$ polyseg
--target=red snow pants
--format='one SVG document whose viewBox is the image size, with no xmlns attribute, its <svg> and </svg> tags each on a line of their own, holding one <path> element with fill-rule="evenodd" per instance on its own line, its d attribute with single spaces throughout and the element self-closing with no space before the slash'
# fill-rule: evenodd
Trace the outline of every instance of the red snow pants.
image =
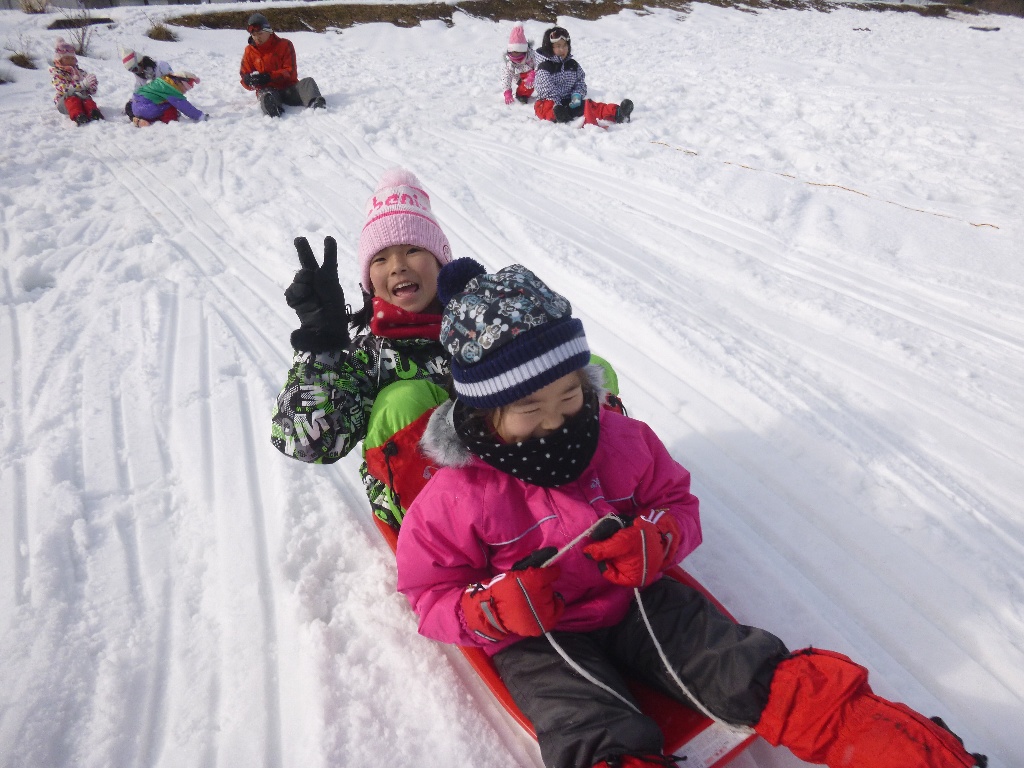
<svg viewBox="0 0 1024 768">
<path fill-rule="evenodd" d="M 521 99 L 528 99 L 534 93 L 534 88 L 526 86 L 524 83 L 527 73 L 521 73 L 518 78 L 517 87 L 515 92 L 515 96 Z"/>
<path fill-rule="evenodd" d="M 867 681 L 868 671 L 840 653 L 808 649 L 794 654 L 778 665 L 771 682 L 768 701 L 755 728 L 756 732 L 774 746 L 784 745 L 805 762 L 825 764 L 831 768 L 969 768 L 977 763 L 953 734 L 903 704 L 890 702 L 872 693 Z"/>
<path fill-rule="evenodd" d="M 583 114 L 585 124 L 596 125 L 598 119 L 614 122 L 618 111 L 618 104 L 602 103 L 586 99 L 581 106 L 571 110 L 572 117 L 576 118 Z M 551 100 L 542 99 L 535 102 L 535 113 L 541 120 L 555 121 L 554 108 L 557 103 Z"/>
<path fill-rule="evenodd" d="M 88 116 L 97 110 L 97 105 L 90 97 L 82 98 L 78 96 L 68 96 L 64 100 L 63 104 L 67 114 L 72 121 L 76 120 L 80 115 L 84 115 Z"/>
<path fill-rule="evenodd" d="M 173 106 L 169 104 L 158 119 L 161 122 L 167 124 L 170 122 L 179 120 L 179 111 Z"/>
</svg>

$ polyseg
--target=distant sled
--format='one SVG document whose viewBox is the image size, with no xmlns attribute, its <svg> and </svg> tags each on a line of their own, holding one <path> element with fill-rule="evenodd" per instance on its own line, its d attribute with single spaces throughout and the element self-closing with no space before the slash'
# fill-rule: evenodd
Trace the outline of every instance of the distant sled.
<svg viewBox="0 0 1024 768">
<path fill-rule="evenodd" d="M 737 733 L 694 710 L 638 682 L 630 682 L 630 688 L 642 711 L 656 722 L 664 735 L 666 753 L 686 760 L 680 764 L 688 768 L 722 768 L 741 753 L 755 740 L 757 736 Z M 508 713 L 532 737 L 536 737 L 532 725 L 515 703 L 487 654 L 481 648 L 460 646 L 459 650 Z M 667 575 L 700 591 L 726 615 L 733 617 L 699 582 L 678 566 L 668 571 Z M 376 526 L 394 553 L 397 546 L 397 530 L 375 517 Z"/>
</svg>

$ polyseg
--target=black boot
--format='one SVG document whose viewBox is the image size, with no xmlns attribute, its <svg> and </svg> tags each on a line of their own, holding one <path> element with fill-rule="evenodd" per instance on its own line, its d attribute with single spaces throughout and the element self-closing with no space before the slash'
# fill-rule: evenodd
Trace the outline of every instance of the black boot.
<svg viewBox="0 0 1024 768">
<path fill-rule="evenodd" d="M 324 97 L 320 96 L 311 100 L 308 107 L 314 109 L 322 108 L 326 108 L 326 101 Z"/>
<path fill-rule="evenodd" d="M 274 94 L 270 92 L 264 92 L 260 97 L 261 107 L 266 114 L 271 117 L 279 117 L 281 114 L 281 108 Z"/>
<path fill-rule="evenodd" d="M 938 716 L 930 717 L 929 719 L 936 724 L 950 733 L 963 745 L 963 740 L 946 724 L 942 718 Z M 986 755 L 978 753 L 970 753 L 973 758 L 975 759 L 977 768 L 987 768 L 988 763 L 988 759 Z"/>
<path fill-rule="evenodd" d="M 553 107 L 554 121 L 557 123 L 565 123 L 572 120 L 572 114 L 570 108 L 567 106 L 559 104 Z"/>
<path fill-rule="evenodd" d="M 105 119 L 101 111 L 97 108 L 92 111 L 89 116 L 91 120 L 103 120 Z"/>
<path fill-rule="evenodd" d="M 529 103 L 528 102 L 529 96 L 518 95 L 518 93 L 515 97 L 516 100 L 523 104 Z"/>
<path fill-rule="evenodd" d="M 84 113 L 77 116 L 74 120 L 77 126 L 81 127 L 90 122 L 90 117 Z"/>
<path fill-rule="evenodd" d="M 628 99 L 624 99 L 618 107 L 616 113 L 615 122 L 620 124 L 624 122 L 630 122 L 630 116 L 633 110 L 633 102 Z"/>
</svg>

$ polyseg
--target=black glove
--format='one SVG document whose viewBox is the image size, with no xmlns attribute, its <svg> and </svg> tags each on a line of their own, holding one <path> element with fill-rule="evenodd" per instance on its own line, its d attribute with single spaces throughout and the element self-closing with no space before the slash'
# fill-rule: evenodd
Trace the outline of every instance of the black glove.
<svg viewBox="0 0 1024 768">
<path fill-rule="evenodd" d="M 269 84 L 271 80 L 271 74 L 255 72 L 244 75 L 244 81 L 251 87 L 258 88 Z"/>
<path fill-rule="evenodd" d="M 291 343 L 294 349 L 314 353 L 344 348 L 350 340 L 348 328 L 349 318 L 345 305 L 344 294 L 339 282 L 336 239 L 328 236 L 324 241 L 324 255 L 323 266 L 319 265 L 305 237 L 297 237 L 294 242 L 301 268 L 296 272 L 292 282 L 285 292 L 287 304 L 299 315 L 300 327 L 291 334 Z"/>
</svg>

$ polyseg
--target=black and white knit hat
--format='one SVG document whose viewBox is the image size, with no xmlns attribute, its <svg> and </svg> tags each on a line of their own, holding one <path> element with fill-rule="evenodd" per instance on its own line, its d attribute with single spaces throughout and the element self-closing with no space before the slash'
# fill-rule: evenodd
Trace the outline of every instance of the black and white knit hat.
<svg viewBox="0 0 1024 768">
<path fill-rule="evenodd" d="M 588 364 L 590 353 L 581 320 L 572 317 L 569 301 L 548 287 L 528 269 L 518 263 L 488 275 L 485 268 L 473 259 L 461 258 L 444 267 L 438 275 L 438 297 L 445 306 L 441 326 L 440 340 L 452 357 L 451 369 L 458 400 L 477 408 L 494 408 L 509 404 Z"/>
</svg>

